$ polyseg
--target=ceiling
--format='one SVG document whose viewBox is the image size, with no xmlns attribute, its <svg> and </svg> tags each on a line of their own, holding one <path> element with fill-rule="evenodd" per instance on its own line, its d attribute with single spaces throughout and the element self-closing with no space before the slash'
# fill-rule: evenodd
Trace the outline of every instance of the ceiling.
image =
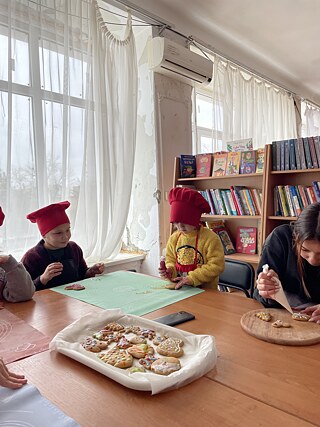
<svg viewBox="0 0 320 427">
<path fill-rule="evenodd" d="M 320 105 L 320 57 L 319 36 L 320 0 L 133 0 L 129 1 L 121 1 L 129 5 L 134 4 L 171 24 L 173 29 L 187 36 L 192 35 L 211 46 L 213 50 L 251 69 L 275 82 L 301 97 Z"/>
</svg>

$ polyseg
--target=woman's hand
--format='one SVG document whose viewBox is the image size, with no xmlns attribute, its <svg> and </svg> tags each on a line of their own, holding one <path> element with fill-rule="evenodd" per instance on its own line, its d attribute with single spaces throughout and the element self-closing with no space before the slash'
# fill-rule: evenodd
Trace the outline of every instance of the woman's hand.
<svg viewBox="0 0 320 427">
<path fill-rule="evenodd" d="M 320 324 L 320 304 L 312 306 L 310 306 L 300 312 L 303 313 L 310 315 L 312 317 L 308 320 L 311 322 L 315 322 L 314 323 Z"/>
<path fill-rule="evenodd" d="M 262 272 L 260 273 L 256 282 L 258 291 L 260 295 L 264 298 L 274 298 L 274 294 L 280 289 L 280 287 L 277 281 L 278 277 L 277 273 L 273 270 L 269 270 L 267 274 Z"/>
<path fill-rule="evenodd" d="M 21 388 L 23 385 L 27 383 L 27 379 L 22 375 L 15 374 L 10 372 L 6 366 L 1 358 L 0 359 L 0 386 L 1 386 L 13 389 Z"/>
<path fill-rule="evenodd" d="M 61 274 L 63 269 L 63 264 L 59 262 L 56 262 L 49 264 L 46 268 L 44 272 L 40 277 L 40 280 L 43 285 L 45 285 L 52 279 L 57 276 Z"/>
</svg>

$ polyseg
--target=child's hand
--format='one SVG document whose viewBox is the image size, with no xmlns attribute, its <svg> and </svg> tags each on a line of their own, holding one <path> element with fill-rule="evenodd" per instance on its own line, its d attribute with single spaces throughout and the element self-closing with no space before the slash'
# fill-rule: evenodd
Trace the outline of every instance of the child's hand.
<svg viewBox="0 0 320 427">
<path fill-rule="evenodd" d="M 16 389 L 21 387 L 25 384 L 27 383 L 27 379 L 22 375 L 15 374 L 10 372 L 7 368 L 2 359 L 0 357 L 0 386 L 7 387 L 12 389 Z"/>
<path fill-rule="evenodd" d="M 94 275 L 98 274 L 102 274 L 103 273 L 105 268 L 104 263 L 97 263 L 90 267 L 89 269 L 90 275 L 96 276 Z"/>
<path fill-rule="evenodd" d="M 171 267 L 163 269 L 160 266 L 158 270 L 160 277 L 164 278 L 162 279 L 172 280 L 173 270 L 173 268 Z"/>
<path fill-rule="evenodd" d="M 181 289 L 180 288 L 184 285 L 190 285 L 192 284 L 188 276 L 184 277 L 179 277 L 172 279 L 172 282 L 177 282 L 177 284 L 175 286 L 175 290 Z"/>
<path fill-rule="evenodd" d="M 260 295 L 265 298 L 274 298 L 274 294 L 280 289 L 280 287 L 277 280 L 278 276 L 276 272 L 272 270 L 269 270 L 268 273 L 261 272 L 258 277 L 257 281 L 256 282 L 257 284 L 257 288 Z"/>
<path fill-rule="evenodd" d="M 310 306 L 300 312 L 303 313 L 310 315 L 312 317 L 308 320 L 311 322 L 315 322 L 314 323 L 320 324 L 320 304 L 312 306 Z"/>
<path fill-rule="evenodd" d="M 46 268 L 44 272 L 40 277 L 40 280 L 43 285 L 45 285 L 53 278 L 61 274 L 63 269 L 63 264 L 59 262 L 55 262 L 50 264 L 46 267 Z"/>
</svg>

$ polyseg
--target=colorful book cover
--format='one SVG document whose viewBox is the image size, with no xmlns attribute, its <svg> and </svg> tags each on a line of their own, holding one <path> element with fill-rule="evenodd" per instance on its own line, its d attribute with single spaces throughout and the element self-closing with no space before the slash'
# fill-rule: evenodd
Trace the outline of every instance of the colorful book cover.
<svg viewBox="0 0 320 427">
<path fill-rule="evenodd" d="M 250 151 L 245 151 L 241 152 L 240 165 L 240 174 L 248 174 L 255 173 L 256 169 L 256 151 L 252 150 Z"/>
<path fill-rule="evenodd" d="M 239 174 L 240 160 L 240 152 L 229 152 L 227 158 L 226 175 L 235 175 Z"/>
<path fill-rule="evenodd" d="M 183 178 L 192 178 L 196 177 L 196 157 L 193 155 L 185 155 L 181 154 L 180 159 L 180 177 Z"/>
<path fill-rule="evenodd" d="M 252 138 L 248 138 L 246 139 L 237 140 L 233 141 L 230 141 L 226 143 L 228 152 L 240 151 L 244 151 L 253 150 L 253 142 Z"/>
<path fill-rule="evenodd" d="M 236 244 L 236 251 L 239 253 L 254 254 L 256 253 L 257 243 L 257 228 L 255 227 L 238 227 L 237 229 Z"/>
<path fill-rule="evenodd" d="M 196 176 L 199 177 L 207 177 L 211 176 L 212 162 L 212 154 L 210 153 L 207 153 L 203 154 L 197 154 L 196 157 Z"/>
<path fill-rule="evenodd" d="M 225 255 L 229 255 L 235 253 L 236 251 L 234 246 L 229 235 L 228 231 L 225 229 L 221 229 L 217 231 L 217 233 L 220 239 L 223 246 Z"/>
<path fill-rule="evenodd" d="M 256 150 L 256 173 L 263 173 L 264 168 L 265 150 L 264 148 L 259 148 L 261 149 Z"/>
<path fill-rule="evenodd" d="M 224 176 L 226 172 L 227 158 L 228 153 L 216 153 L 214 154 L 213 167 L 212 176 Z"/>
</svg>

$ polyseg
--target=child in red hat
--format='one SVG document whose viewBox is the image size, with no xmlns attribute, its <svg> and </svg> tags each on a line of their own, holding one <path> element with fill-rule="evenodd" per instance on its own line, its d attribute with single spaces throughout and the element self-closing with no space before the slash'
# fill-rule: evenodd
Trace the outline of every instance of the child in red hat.
<svg viewBox="0 0 320 427">
<path fill-rule="evenodd" d="M 11 302 L 18 302 L 30 300 L 35 292 L 35 288 L 31 278 L 22 263 L 20 263 L 11 255 L 0 254 L 0 300 L 5 300 Z M 0 206 L 0 226 L 2 226 L 5 216 Z"/>
<path fill-rule="evenodd" d="M 69 219 L 65 211 L 71 204 L 67 201 L 52 204 L 38 210 L 27 215 L 27 219 L 37 224 L 43 239 L 37 245 L 26 252 L 22 259 L 23 263 L 30 274 L 35 284 L 36 290 L 40 290 L 70 283 L 94 276 L 104 272 L 104 263 L 98 263 L 89 268 L 84 260 L 81 248 L 74 242 L 70 240 L 71 235 Z"/>
<path fill-rule="evenodd" d="M 202 213 L 210 213 L 210 207 L 208 203 L 198 191 L 187 188 L 176 187 L 170 190 L 168 199 L 171 206 L 170 215 L 170 222 L 174 224 L 177 229 L 170 237 L 167 244 L 166 249 L 165 265 L 162 264 L 159 269 L 160 276 L 171 280 L 174 284 L 166 286 L 171 289 L 178 289 L 185 285 L 197 286 L 202 285 L 213 288 L 217 288 L 219 275 L 224 269 L 224 251 L 219 237 L 213 232 L 207 228 L 201 226 L 200 221 Z"/>
</svg>

